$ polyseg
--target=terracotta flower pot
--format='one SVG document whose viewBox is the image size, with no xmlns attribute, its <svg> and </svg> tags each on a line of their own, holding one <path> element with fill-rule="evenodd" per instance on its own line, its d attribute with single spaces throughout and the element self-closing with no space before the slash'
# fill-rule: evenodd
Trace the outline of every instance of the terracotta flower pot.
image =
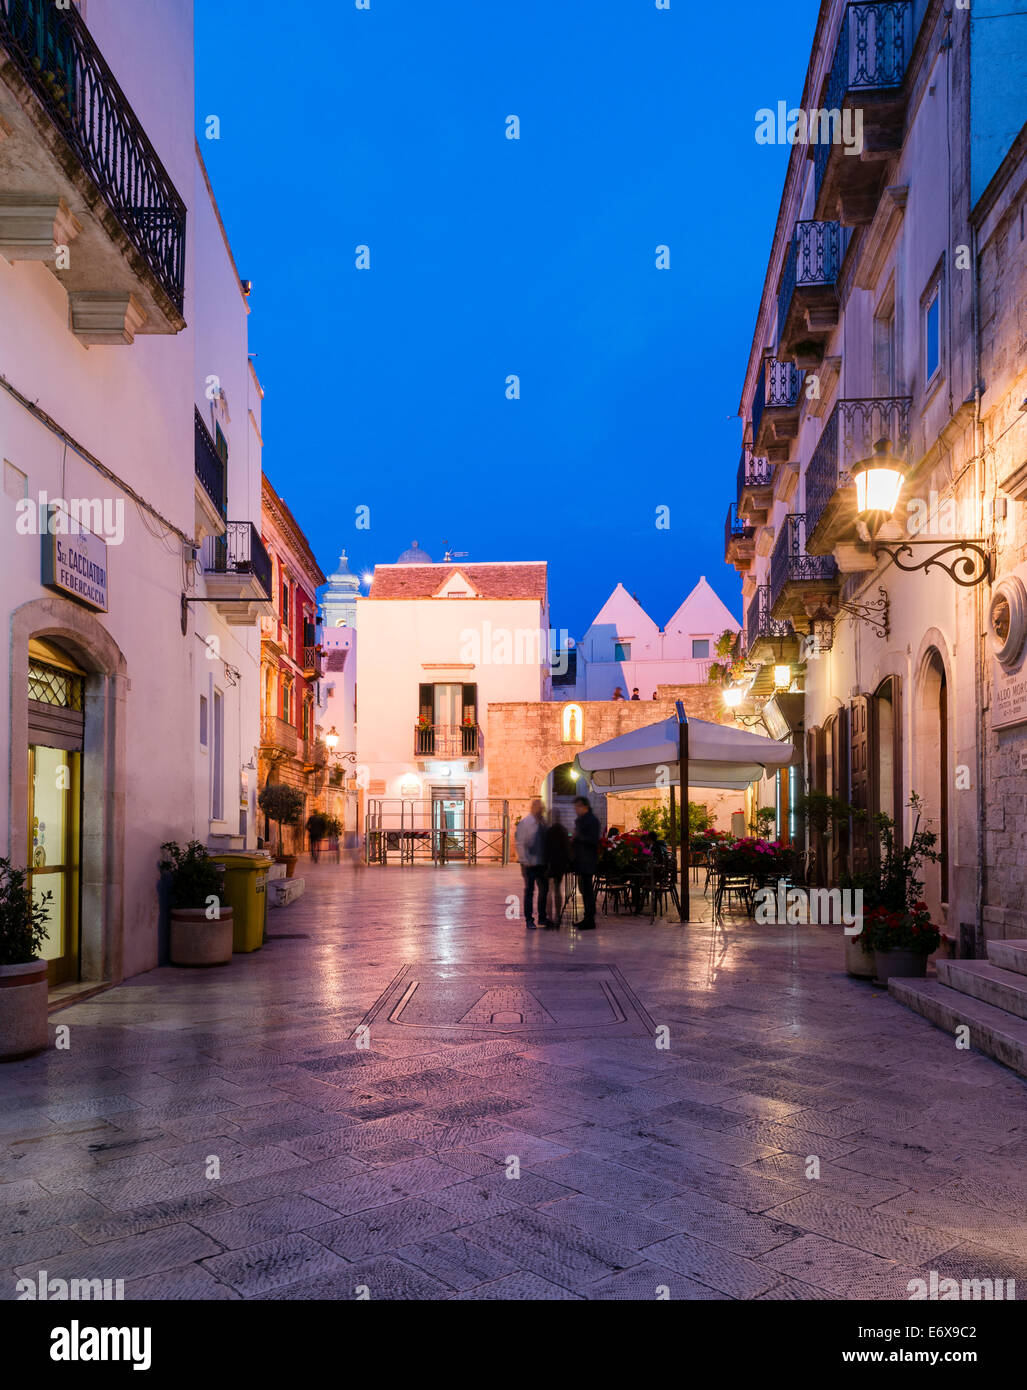
<svg viewBox="0 0 1027 1390">
<path fill-rule="evenodd" d="M 874 978 L 876 971 L 875 953 L 866 951 L 862 945 L 861 934 L 854 935 L 846 935 L 844 939 L 845 967 L 848 974 L 857 978 Z"/>
<path fill-rule="evenodd" d="M 46 963 L 41 959 L 22 964 L 0 966 L 0 1060 L 11 1061 L 33 1055 L 45 1049 L 48 1043 L 47 1014 L 48 985 Z"/>
<path fill-rule="evenodd" d="M 285 864 L 286 868 L 286 877 L 289 878 L 293 877 L 298 860 L 298 855 L 283 854 L 276 857 L 276 862 Z"/>
<path fill-rule="evenodd" d="M 928 956 L 923 953 L 907 949 L 893 949 L 886 951 L 875 950 L 874 955 L 877 982 L 885 986 L 891 977 L 904 978 L 922 978 L 926 976 Z"/>
<path fill-rule="evenodd" d="M 197 966 L 202 967 L 225 964 L 231 962 L 233 943 L 233 908 L 222 906 L 219 920 L 208 920 L 205 909 L 172 909 L 170 916 L 170 932 L 169 957 L 172 964 L 183 966 Z"/>
</svg>

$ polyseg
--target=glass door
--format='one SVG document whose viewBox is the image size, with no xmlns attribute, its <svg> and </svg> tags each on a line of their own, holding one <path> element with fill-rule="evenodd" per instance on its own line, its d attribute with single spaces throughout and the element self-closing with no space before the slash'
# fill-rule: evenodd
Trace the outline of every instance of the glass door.
<svg viewBox="0 0 1027 1390">
<path fill-rule="evenodd" d="M 79 890 L 81 806 L 81 753 L 37 744 L 29 746 L 29 882 L 34 902 L 46 905 L 48 933 L 41 953 L 48 964 L 48 980 L 53 986 L 79 977 Z"/>
<path fill-rule="evenodd" d="M 467 848 L 466 803 L 463 789 L 432 786 L 432 826 L 434 834 L 436 857 L 443 856 L 446 860 L 465 859 Z"/>
</svg>

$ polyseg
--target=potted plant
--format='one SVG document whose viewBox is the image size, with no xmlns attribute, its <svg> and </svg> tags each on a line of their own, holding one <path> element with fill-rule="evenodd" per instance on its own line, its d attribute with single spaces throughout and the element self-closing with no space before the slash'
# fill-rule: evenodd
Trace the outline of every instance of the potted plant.
<svg viewBox="0 0 1027 1390">
<path fill-rule="evenodd" d="M 6 858 L 0 858 L 0 1060 L 10 1061 L 36 1054 L 47 1046 L 47 966 L 40 953 L 47 935 L 48 905 L 53 895 L 48 891 L 33 900 L 27 882 L 27 871 L 14 867 Z"/>
<path fill-rule="evenodd" d="M 296 826 L 301 820 L 304 808 L 304 796 L 299 790 L 284 783 L 268 783 L 261 790 L 258 797 L 258 804 L 261 811 L 278 826 L 278 849 L 275 862 L 286 863 L 286 877 L 293 877 L 298 855 L 283 853 L 283 825 Z"/>
<path fill-rule="evenodd" d="M 907 910 L 897 911 L 881 906 L 872 910 L 865 920 L 863 934 L 868 936 L 874 955 L 877 982 L 886 985 L 890 977 L 925 977 L 928 956 L 940 946 L 941 933 L 931 921 L 927 903 L 919 902 Z"/>
<path fill-rule="evenodd" d="M 192 840 L 183 848 L 173 841 L 163 843 L 159 868 L 169 881 L 170 931 L 169 956 L 172 964 L 183 966 L 209 966 L 227 963 L 231 960 L 233 941 L 233 909 L 223 902 L 223 867 L 211 858 L 206 849 L 199 841 Z"/>
</svg>

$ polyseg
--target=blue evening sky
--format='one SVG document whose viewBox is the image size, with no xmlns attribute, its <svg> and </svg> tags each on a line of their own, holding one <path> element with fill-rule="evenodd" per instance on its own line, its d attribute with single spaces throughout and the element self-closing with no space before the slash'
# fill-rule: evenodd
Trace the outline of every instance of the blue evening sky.
<svg viewBox="0 0 1027 1390">
<path fill-rule="evenodd" d="M 737 406 L 785 170 L 787 147 L 755 144 L 755 111 L 799 102 L 818 1 L 676 0 L 660 11 L 652 0 L 372 0 L 366 12 L 347 0 L 196 0 L 197 128 L 241 274 L 253 280 L 251 345 L 264 389 L 264 468 L 304 528 L 326 574 L 345 546 L 355 571 L 394 559 L 414 538 L 438 561 L 447 542 L 476 560 L 548 560 L 553 624 L 579 636 L 617 581 L 623 582 L 662 626 L 702 573 L 740 616 L 739 578 L 723 562 L 723 519 L 734 490 L 742 427 Z M 221 140 L 204 139 L 204 119 L 219 116 Z M 370 270 L 355 269 L 355 247 L 370 247 Z M 506 377 L 519 375 L 521 399 L 506 400 Z M 507 116 L 520 117 L 521 139 L 505 138 Z M 670 270 L 654 268 L 660 244 L 670 247 Z M 655 527 L 659 506 L 670 507 L 670 529 Z M 360 506 L 370 507 L 370 530 L 355 526 Z"/>
</svg>

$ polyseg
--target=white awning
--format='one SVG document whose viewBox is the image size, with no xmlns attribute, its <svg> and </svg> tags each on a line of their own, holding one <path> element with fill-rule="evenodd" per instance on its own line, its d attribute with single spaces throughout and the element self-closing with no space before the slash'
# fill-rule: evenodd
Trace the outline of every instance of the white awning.
<svg viewBox="0 0 1027 1390">
<path fill-rule="evenodd" d="M 689 787 L 742 791 L 764 775 L 792 762 L 795 752 L 793 745 L 743 730 L 698 719 L 688 719 L 689 745 L 688 783 Z M 674 717 L 632 731 L 580 753 L 575 763 L 598 791 L 637 790 L 680 784 L 678 720 Z"/>
</svg>

